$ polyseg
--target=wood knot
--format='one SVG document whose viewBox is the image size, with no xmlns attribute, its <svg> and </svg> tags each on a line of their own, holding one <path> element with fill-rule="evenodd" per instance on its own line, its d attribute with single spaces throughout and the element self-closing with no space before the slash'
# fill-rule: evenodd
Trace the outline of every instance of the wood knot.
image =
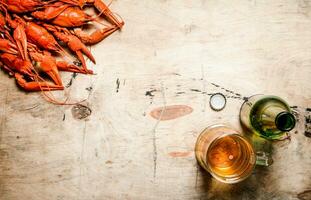
<svg viewBox="0 0 311 200">
<path fill-rule="evenodd" d="M 86 118 L 91 115 L 92 111 L 89 107 L 79 104 L 78 104 L 74 106 L 73 105 L 71 112 L 72 110 L 72 114 L 75 119 L 77 119 L 81 120 Z"/>
</svg>

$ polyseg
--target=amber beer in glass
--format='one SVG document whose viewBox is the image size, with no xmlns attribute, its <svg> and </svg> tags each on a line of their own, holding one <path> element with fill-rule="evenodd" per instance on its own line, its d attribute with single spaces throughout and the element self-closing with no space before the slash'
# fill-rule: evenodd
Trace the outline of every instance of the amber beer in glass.
<svg viewBox="0 0 311 200">
<path fill-rule="evenodd" d="M 226 183 L 236 183 L 241 181 L 245 179 L 250 176 L 253 170 L 256 163 L 256 154 L 252 146 L 245 137 L 235 130 L 225 125 L 214 125 L 205 129 L 200 135 L 197 140 L 195 148 L 195 153 L 197 160 L 202 167 L 207 171 L 215 178 L 220 181 Z"/>
</svg>

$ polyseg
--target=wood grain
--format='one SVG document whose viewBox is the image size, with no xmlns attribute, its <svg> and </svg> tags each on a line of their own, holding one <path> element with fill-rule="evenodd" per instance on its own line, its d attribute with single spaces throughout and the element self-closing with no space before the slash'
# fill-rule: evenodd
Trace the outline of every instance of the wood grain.
<svg viewBox="0 0 311 200">
<path fill-rule="evenodd" d="M 306 109 L 311 107 L 311 2 L 307 0 L 244 0 L 199 0 L 153 1 L 123 0 L 113 2 L 111 7 L 124 18 L 126 24 L 123 30 L 113 35 L 92 49 L 97 65 L 88 64 L 97 74 L 93 76 L 79 75 L 73 79 L 71 73 L 61 73 L 65 85 L 72 83 L 64 92 L 53 92 L 58 99 L 64 99 L 69 95 L 71 101 L 87 100 L 82 107 L 86 114 L 69 106 L 56 106 L 45 102 L 39 93 L 24 93 L 17 88 L 14 80 L 4 73 L 0 73 L 0 200 L 92 200 L 115 199 L 278 199 L 286 200 L 305 199 L 310 194 L 311 182 L 311 139 L 305 136 L 306 116 L 310 114 Z M 243 99 L 257 93 L 274 94 L 286 99 L 291 106 L 295 106 L 296 115 L 299 119 L 297 127 L 291 132 L 291 140 L 273 143 L 272 148 L 274 163 L 270 168 L 256 168 L 252 176 L 244 182 L 234 185 L 225 185 L 216 181 L 198 167 L 193 152 L 181 157 L 186 152 L 192 152 L 197 136 L 205 127 L 214 123 L 227 123 L 241 131 L 238 115 Z M 173 105 L 187 105 L 193 109 L 192 113 L 172 120 L 162 121 L 152 118 L 149 113 L 156 108 Z M 210 109 L 208 103 L 210 95 L 220 91 L 227 96 L 227 107 L 222 112 L 215 112 Z"/>
</svg>

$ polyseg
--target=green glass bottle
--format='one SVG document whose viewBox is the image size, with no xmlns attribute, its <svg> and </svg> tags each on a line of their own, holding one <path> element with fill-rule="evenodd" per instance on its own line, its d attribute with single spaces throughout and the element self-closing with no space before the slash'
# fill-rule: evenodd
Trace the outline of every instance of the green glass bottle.
<svg viewBox="0 0 311 200">
<path fill-rule="evenodd" d="M 268 95 L 254 95 L 247 99 L 243 104 L 240 111 L 240 119 L 242 124 L 251 131 L 267 139 L 276 140 L 283 139 L 287 132 L 293 129 L 296 121 L 294 116 L 291 112 L 290 108 L 286 102 L 282 99 L 276 96 Z"/>
</svg>

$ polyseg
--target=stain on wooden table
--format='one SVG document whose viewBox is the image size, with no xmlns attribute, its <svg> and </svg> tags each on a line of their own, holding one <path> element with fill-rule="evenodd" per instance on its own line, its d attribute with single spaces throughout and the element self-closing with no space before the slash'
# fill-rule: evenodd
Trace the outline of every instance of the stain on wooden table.
<svg viewBox="0 0 311 200">
<path fill-rule="evenodd" d="M 98 65 L 88 64 L 97 74 L 90 76 L 61 73 L 64 83 L 68 86 L 64 92 L 54 92 L 54 96 L 60 100 L 68 98 L 72 102 L 86 100 L 77 106 L 55 106 L 44 101 L 40 93 L 24 93 L 17 88 L 14 80 L 1 71 L 0 80 L 0 200 L 92 200 L 115 199 L 257 199 L 307 200 L 311 198 L 311 149 L 310 126 L 311 91 L 311 2 L 307 0 L 244 0 L 225 1 L 221 0 L 161 0 L 155 1 L 121 0 L 112 2 L 111 8 L 124 18 L 126 24 L 121 32 L 116 33 L 91 49 Z M 270 168 L 257 167 L 251 177 L 239 184 L 226 185 L 217 181 L 198 167 L 193 151 L 196 138 L 206 126 L 216 123 L 227 123 L 241 131 L 239 120 L 239 109 L 245 98 L 258 93 L 278 95 L 286 100 L 292 107 L 298 120 L 296 128 L 291 133 L 291 140 L 271 143 L 273 164 Z M 227 98 L 227 105 L 222 112 L 213 112 L 208 104 L 211 94 L 222 92 Z"/>
</svg>

